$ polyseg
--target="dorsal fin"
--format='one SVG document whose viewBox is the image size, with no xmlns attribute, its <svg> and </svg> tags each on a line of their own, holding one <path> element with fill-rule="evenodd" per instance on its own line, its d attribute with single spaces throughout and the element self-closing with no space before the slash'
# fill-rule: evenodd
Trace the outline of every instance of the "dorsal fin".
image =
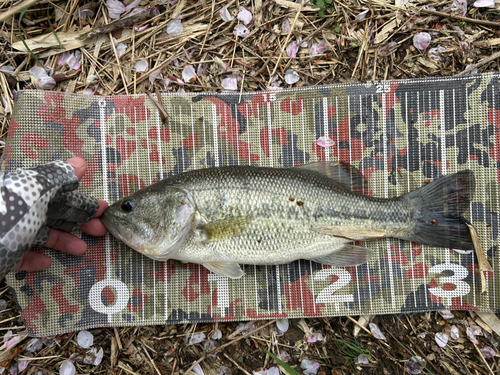
<svg viewBox="0 0 500 375">
<path fill-rule="evenodd" d="M 294 168 L 308 169 L 328 177 L 341 184 L 349 191 L 362 195 L 364 191 L 364 179 L 361 171 L 352 165 L 344 162 L 332 161 L 321 161 L 302 165 Z"/>
</svg>

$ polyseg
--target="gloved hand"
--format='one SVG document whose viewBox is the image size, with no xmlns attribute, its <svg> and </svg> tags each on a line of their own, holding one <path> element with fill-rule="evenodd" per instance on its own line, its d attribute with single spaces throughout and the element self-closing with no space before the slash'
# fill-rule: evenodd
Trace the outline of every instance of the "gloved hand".
<svg viewBox="0 0 500 375">
<path fill-rule="evenodd" d="M 86 172 L 87 162 L 80 158 L 73 158 L 66 162 L 56 161 L 43 165 L 7 173 L 0 172 L 0 280 L 11 270 L 40 270 L 50 267 L 51 259 L 43 254 L 29 251 L 32 245 L 43 245 L 75 255 L 82 255 L 86 250 L 87 246 L 84 240 L 65 232 L 73 231 L 80 228 L 84 233 L 97 236 L 104 235 L 107 230 L 97 217 L 101 215 L 107 207 L 107 203 L 77 192 L 78 182 Z"/>
</svg>

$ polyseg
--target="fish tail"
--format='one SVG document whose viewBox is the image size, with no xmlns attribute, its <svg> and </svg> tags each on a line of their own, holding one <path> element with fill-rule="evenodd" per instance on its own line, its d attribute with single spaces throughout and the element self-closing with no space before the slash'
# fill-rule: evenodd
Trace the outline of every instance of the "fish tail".
<svg viewBox="0 0 500 375">
<path fill-rule="evenodd" d="M 471 251 L 474 247 L 468 226 L 468 221 L 461 215 L 469 208 L 471 199 L 475 189 L 475 179 L 472 170 L 466 170 L 434 180 L 429 184 L 404 195 L 400 198 L 409 202 L 413 210 L 413 220 L 411 225 L 397 233 L 393 237 L 438 247 L 451 248 Z"/>
</svg>

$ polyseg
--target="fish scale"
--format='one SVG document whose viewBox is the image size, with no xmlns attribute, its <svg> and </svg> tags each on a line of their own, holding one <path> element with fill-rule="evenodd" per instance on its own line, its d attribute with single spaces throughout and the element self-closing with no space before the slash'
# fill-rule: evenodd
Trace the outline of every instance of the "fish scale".
<svg viewBox="0 0 500 375">
<path fill-rule="evenodd" d="M 473 248 L 466 221 L 461 214 L 467 207 L 474 190 L 474 177 L 471 171 L 465 171 L 436 180 L 428 185 L 397 198 L 385 199 L 356 194 L 349 182 L 360 178 L 354 168 L 337 163 L 319 162 L 299 168 L 225 167 L 200 169 L 176 175 L 145 188 L 109 207 L 102 218 L 111 233 L 139 252 L 158 260 L 174 259 L 202 264 L 211 271 L 233 278 L 241 277 L 243 273 L 238 264 L 283 264 L 299 259 L 307 259 L 338 266 L 358 265 L 369 260 L 371 249 L 350 245 L 349 242 L 391 237 L 444 247 Z"/>
</svg>

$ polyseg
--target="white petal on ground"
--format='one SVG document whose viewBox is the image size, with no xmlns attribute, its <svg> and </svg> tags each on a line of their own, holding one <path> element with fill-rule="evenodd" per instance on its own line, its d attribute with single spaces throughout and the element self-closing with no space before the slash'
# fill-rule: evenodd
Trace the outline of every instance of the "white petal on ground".
<svg viewBox="0 0 500 375">
<path fill-rule="evenodd" d="M 294 58 L 295 58 L 299 49 L 299 47 L 297 43 L 297 41 L 292 41 L 286 48 L 286 52 L 289 57 Z"/>
<path fill-rule="evenodd" d="M 201 364 L 197 364 L 192 370 L 196 375 L 204 375 L 204 372 L 201 366 L 199 365 Z"/>
<path fill-rule="evenodd" d="M 282 23 L 282 27 L 281 29 L 282 33 L 289 34 L 291 30 L 291 24 L 289 19 L 287 18 L 285 18 Z"/>
<path fill-rule="evenodd" d="M 145 30 L 149 28 L 149 24 L 147 24 L 140 26 L 136 26 L 134 27 L 137 32 L 140 32 Z"/>
<path fill-rule="evenodd" d="M 125 54 L 127 47 L 124 43 L 119 43 L 115 45 L 115 46 L 117 53 L 117 54 L 119 58 Z"/>
<path fill-rule="evenodd" d="M 307 342 L 309 343 L 313 343 L 321 341 L 323 341 L 324 338 L 322 334 L 320 333 L 313 333 L 311 336 L 307 337 Z"/>
<path fill-rule="evenodd" d="M 77 338 L 77 342 L 80 347 L 86 349 L 90 348 L 93 344 L 94 339 L 93 335 L 89 332 L 85 330 L 83 330 L 78 333 Z"/>
<path fill-rule="evenodd" d="M 41 89 L 48 90 L 50 90 L 55 87 L 56 83 L 54 79 L 47 74 L 43 68 L 37 66 L 33 67 L 29 70 L 30 74 L 35 77 L 39 79 L 38 85 Z"/>
<path fill-rule="evenodd" d="M 150 83 L 153 84 L 156 79 L 163 79 L 163 75 L 160 68 L 150 73 L 149 78 Z"/>
<path fill-rule="evenodd" d="M 134 0 L 134 1 L 125 7 L 125 11 L 128 11 L 138 6 L 142 0 Z"/>
<path fill-rule="evenodd" d="M 252 373 L 254 375 L 267 375 L 267 369 L 263 368 L 259 368 L 258 370 L 253 370 Z"/>
<path fill-rule="evenodd" d="M 0 71 L 4 73 L 10 74 L 14 73 L 15 70 L 13 66 L 9 65 L 5 65 L 5 66 L 0 67 Z M 0 307 L 0 311 L 2 310 Z"/>
<path fill-rule="evenodd" d="M 237 25 L 236 25 L 233 31 L 233 34 L 238 37 L 243 37 L 249 34 L 249 30 L 243 25 L 239 24 Z"/>
<path fill-rule="evenodd" d="M 107 0 L 106 5 L 108 10 L 108 14 L 111 19 L 115 19 L 120 17 L 121 14 L 125 12 L 126 9 L 124 5 L 120 1 L 116 0 Z"/>
<path fill-rule="evenodd" d="M 448 341 L 449 338 L 447 334 L 440 332 L 439 332 L 435 334 L 435 340 L 439 347 L 443 348 L 447 345 Z"/>
<path fill-rule="evenodd" d="M 369 361 L 367 357 L 363 355 L 359 355 L 357 360 L 358 362 L 356 363 L 361 364 L 369 364 Z"/>
<path fill-rule="evenodd" d="M 90 9 L 80 9 L 79 12 L 79 18 L 82 20 L 86 20 L 88 16 L 89 17 L 93 17 L 95 12 Z"/>
<path fill-rule="evenodd" d="M 207 336 L 203 333 L 194 333 L 194 334 L 186 336 L 184 339 L 184 343 L 187 345 L 193 345 L 198 344 L 204 341 L 206 337 Z"/>
<path fill-rule="evenodd" d="M 4 110 L 5 114 L 9 114 L 10 112 L 10 108 L 7 100 L 3 95 L 2 97 L 2 101 L 4 106 Z"/>
<path fill-rule="evenodd" d="M 240 6 L 240 11 L 237 16 L 237 19 L 241 21 L 246 25 L 247 25 L 253 20 L 253 16 L 252 13 L 242 6 Z"/>
<path fill-rule="evenodd" d="M 148 64 L 147 60 L 143 59 L 139 59 L 134 65 L 134 69 L 135 68 L 137 72 L 147 72 L 149 68 L 148 69 Z"/>
<path fill-rule="evenodd" d="M 267 375 L 280 375 L 280 371 L 277 366 L 274 366 L 270 368 L 267 371 Z"/>
<path fill-rule="evenodd" d="M 167 24 L 167 34 L 173 36 L 178 36 L 182 34 L 183 30 L 183 26 L 181 21 L 176 19 L 171 21 Z"/>
<path fill-rule="evenodd" d="M 426 363 L 424 359 L 419 356 L 415 356 L 411 358 L 405 363 L 405 370 L 409 373 L 413 375 L 419 375 L 422 371 Z"/>
<path fill-rule="evenodd" d="M 221 17 L 225 22 L 229 22 L 233 20 L 234 20 L 234 16 L 232 15 L 231 14 L 227 8 L 227 6 L 224 6 L 219 12 L 219 13 Z"/>
<path fill-rule="evenodd" d="M 481 352 L 485 358 L 489 358 L 490 359 L 494 358 L 496 354 L 494 349 L 489 346 L 485 346 L 479 350 L 481 351 Z"/>
<path fill-rule="evenodd" d="M 217 329 L 212 335 L 212 339 L 217 340 L 221 339 L 222 337 L 222 333 L 220 329 Z"/>
<path fill-rule="evenodd" d="M 191 83 L 195 81 L 196 81 L 197 76 L 194 68 L 192 65 L 189 65 L 185 66 L 182 72 L 182 76 L 184 81 L 184 83 Z"/>
<path fill-rule="evenodd" d="M 317 145 L 321 147 L 328 148 L 329 148 L 335 145 L 335 143 L 330 137 L 326 136 L 321 136 L 316 142 Z"/>
<path fill-rule="evenodd" d="M 382 333 L 377 324 L 373 323 L 369 323 L 370 331 L 371 331 L 375 338 L 382 340 L 387 340 L 384 334 Z"/>
<path fill-rule="evenodd" d="M 66 65 L 69 58 L 71 54 L 68 50 L 67 52 L 65 52 L 61 55 L 60 56 L 57 62 L 57 65 L 62 66 Z"/>
<path fill-rule="evenodd" d="M 291 358 L 287 351 L 283 350 L 282 350 L 279 355 L 279 359 L 285 363 L 287 363 L 289 362 Z"/>
<path fill-rule="evenodd" d="M 437 47 L 436 47 L 429 49 L 429 57 L 436 60 L 442 60 L 442 58 L 441 54 L 445 53 L 446 52 L 446 48 L 441 46 Z"/>
<path fill-rule="evenodd" d="M 453 340 L 458 340 L 459 336 L 459 328 L 458 330 L 457 326 L 454 325 L 451 327 L 450 336 Z"/>
<path fill-rule="evenodd" d="M 396 6 L 400 6 L 405 4 L 408 3 L 409 0 L 395 0 L 395 4 Z"/>
<path fill-rule="evenodd" d="M 476 0 L 473 4 L 474 7 L 479 8 L 485 7 L 490 8 L 495 8 L 495 4 L 494 0 Z"/>
<path fill-rule="evenodd" d="M 76 374 L 76 370 L 74 365 L 72 361 L 68 360 L 64 360 L 66 361 L 63 361 L 60 367 L 59 372 L 60 375 L 74 375 Z"/>
<path fill-rule="evenodd" d="M 97 366 L 102 362 L 103 356 L 103 349 L 99 347 L 99 351 L 96 347 L 92 347 L 86 354 L 84 360 L 82 361 L 86 364 Z"/>
<path fill-rule="evenodd" d="M 247 322 L 245 323 L 241 323 L 236 327 L 236 331 L 242 333 L 240 334 L 244 335 L 250 332 L 255 329 L 255 324 L 252 322 Z"/>
<path fill-rule="evenodd" d="M 206 65 L 202 63 L 203 64 L 198 64 L 198 66 L 196 70 L 196 75 L 199 76 L 203 76 L 205 74 L 206 70 Z"/>
<path fill-rule="evenodd" d="M 82 92 L 82 94 L 91 96 L 95 94 L 96 90 L 96 86 L 92 87 L 85 88 Z"/>
<path fill-rule="evenodd" d="M 285 81 L 286 83 L 291 85 L 299 81 L 300 79 L 300 78 L 299 74 L 295 71 L 291 69 L 288 69 L 285 73 L 285 77 L 284 75 Z"/>
<path fill-rule="evenodd" d="M 34 353 L 35 352 L 43 348 L 43 342 L 41 339 L 37 338 L 34 339 L 32 339 L 26 348 L 26 351 Z"/>
<path fill-rule="evenodd" d="M 419 32 L 414 35 L 413 40 L 413 44 L 417 49 L 421 50 L 425 50 L 429 45 L 432 39 L 430 34 L 426 32 Z"/>
<path fill-rule="evenodd" d="M 323 40 L 318 43 L 313 43 L 310 49 L 310 55 L 312 56 L 316 56 L 325 52 L 330 49 L 330 47 L 326 41 L 327 40 Z"/>
<path fill-rule="evenodd" d="M 289 322 L 287 318 L 283 318 L 285 319 L 278 319 L 276 322 L 277 327 L 280 331 L 284 333 L 288 331 L 289 327 Z"/>
<path fill-rule="evenodd" d="M 227 367 L 223 366 L 221 366 L 218 371 L 217 374 L 218 375 L 232 375 L 232 371 Z"/>
<path fill-rule="evenodd" d="M 16 335 L 14 336 L 13 336 L 5 342 L 5 348 L 7 349 L 12 346 L 19 341 L 20 341 L 21 337 Z M 4 339 L 5 341 L 5 338 Z"/>
<path fill-rule="evenodd" d="M 453 313 L 451 311 L 447 310 L 441 310 L 437 312 L 445 319 L 453 319 L 455 317 Z"/>
<path fill-rule="evenodd" d="M 458 10 L 461 10 L 461 15 L 464 16 L 467 12 L 467 0 L 453 0 L 451 7 L 451 11 L 454 12 Z"/>
<path fill-rule="evenodd" d="M 79 70 L 81 66 L 81 53 L 79 50 L 75 50 L 75 52 L 71 54 L 67 60 L 67 64 L 71 69 L 75 70 Z"/>
<path fill-rule="evenodd" d="M 472 327 L 468 327 L 466 330 L 467 337 L 468 337 L 471 342 L 477 345 L 479 344 L 479 343 L 475 336 L 476 334 L 474 333 L 478 331 Z"/>
<path fill-rule="evenodd" d="M 89 75 L 86 80 L 86 84 L 91 84 L 99 81 L 99 77 L 96 75 Z"/>
<path fill-rule="evenodd" d="M 236 78 L 234 77 L 227 77 L 222 80 L 221 85 L 225 90 L 230 90 L 234 91 L 238 89 L 238 82 Z"/>
<path fill-rule="evenodd" d="M 360 20 L 364 19 L 369 11 L 369 9 L 366 10 L 362 12 L 357 15 L 356 16 L 355 18 L 356 20 Z"/>
<path fill-rule="evenodd" d="M 316 375 L 320 367 L 319 363 L 308 359 L 304 359 L 301 363 L 300 367 L 304 370 L 303 373 L 305 375 Z"/>
</svg>

